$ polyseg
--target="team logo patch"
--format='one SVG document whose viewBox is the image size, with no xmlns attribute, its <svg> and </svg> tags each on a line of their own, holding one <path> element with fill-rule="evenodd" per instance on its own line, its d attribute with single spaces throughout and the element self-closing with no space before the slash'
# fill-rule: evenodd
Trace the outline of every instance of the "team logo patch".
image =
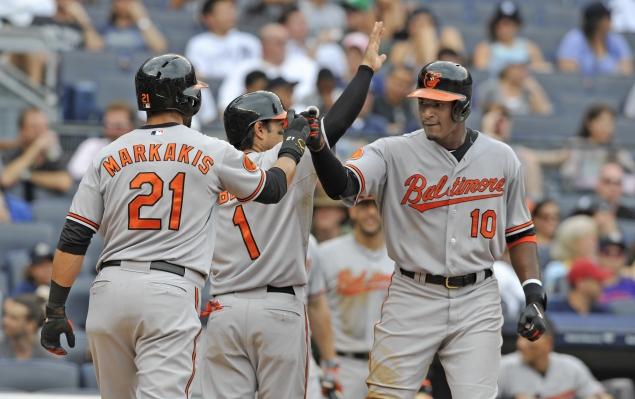
<svg viewBox="0 0 635 399">
<path fill-rule="evenodd" d="M 140 102 L 142 103 L 142 107 L 146 109 L 150 109 L 151 108 L 150 95 L 147 93 L 141 93 L 140 96 Z"/>
<path fill-rule="evenodd" d="M 245 154 L 243 157 L 243 166 L 247 171 L 251 172 L 255 172 L 258 168 L 258 166 Z"/>
<path fill-rule="evenodd" d="M 443 75 L 439 72 L 426 72 L 425 76 L 424 77 L 423 86 L 427 88 L 435 88 L 438 84 L 439 83 L 442 76 Z"/>
<path fill-rule="evenodd" d="M 349 159 L 351 160 L 355 160 L 360 159 L 363 155 L 363 148 L 360 147 L 360 148 L 353 152 Z"/>
<path fill-rule="evenodd" d="M 154 130 L 149 134 L 153 135 L 157 135 L 159 136 L 164 134 L 164 131 L 161 129 L 157 129 L 159 130 Z"/>
</svg>

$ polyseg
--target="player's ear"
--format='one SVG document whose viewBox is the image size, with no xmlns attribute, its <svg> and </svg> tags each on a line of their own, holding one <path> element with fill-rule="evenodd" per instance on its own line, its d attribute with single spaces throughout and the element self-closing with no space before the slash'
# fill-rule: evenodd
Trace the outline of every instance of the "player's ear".
<svg viewBox="0 0 635 399">
<path fill-rule="evenodd" d="M 257 121 L 253 126 L 254 142 L 263 140 L 267 131 L 267 128 L 264 121 Z"/>
</svg>

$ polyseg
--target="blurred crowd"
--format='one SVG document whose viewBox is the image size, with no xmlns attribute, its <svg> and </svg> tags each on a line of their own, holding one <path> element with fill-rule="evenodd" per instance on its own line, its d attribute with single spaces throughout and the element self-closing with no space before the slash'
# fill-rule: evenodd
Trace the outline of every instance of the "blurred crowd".
<svg viewBox="0 0 635 399">
<path fill-rule="evenodd" d="M 625 37 L 635 34 L 635 0 L 615 0 L 607 2 L 565 1 L 579 17 L 579 25 L 569 26 L 553 54 L 546 54 L 540 45 L 523 34 L 526 22 L 521 1 L 486 2 L 492 8 L 480 22 L 484 37 L 476 43 L 451 21 L 442 20 L 434 11 L 443 2 L 406 0 L 96 0 L 4 0 L 0 5 L 0 29 L 35 29 L 55 38 L 59 55 L 74 51 L 120 54 L 180 52 L 193 61 L 199 78 L 211 87 L 204 92 L 203 107 L 194 124 L 205 131 L 221 130 L 223 108 L 235 97 L 248 91 L 269 90 L 277 94 L 286 108 L 302 109 L 315 104 L 326 114 L 360 64 L 374 20 L 383 20 L 387 30 L 381 48 L 388 56 L 388 66 L 375 76 L 362 111 L 337 150 L 344 159 L 358 146 L 382 136 L 397 135 L 419 129 L 415 102 L 405 97 L 414 88 L 418 68 L 437 58 L 468 65 L 475 78 L 474 113 L 467 124 L 512 146 L 524 166 L 527 194 L 535 225 L 541 269 L 549 297 L 549 310 L 580 315 L 594 314 L 635 315 L 635 169 L 632 149 L 615 141 L 617 121 L 632 117 L 635 127 L 635 84 L 625 97 L 613 102 L 588 104 L 582 109 L 566 109 L 541 82 L 541 76 L 572 74 L 593 81 L 602 77 L 624 78 L 625 85 L 632 85 L 634 74 L 632 49 Z M 58 232 L 65 215 L 43 210 L 51 200 L 67 205 L 92 158 L 110 142 L 143 123 L 132 98 L 122 98 L 99 109 L 101 133 L 67 149 L 43 109 L 28 106 L 18 115 L 16 137 L 0 136 L 0 226 L 52 222 L 54 233 Z M 37 331 L 42 322 L 42 305 L 50 279 L 52 252 L 56 237 L 21 248 L 25 256 L 14 259 L 0 240 L 0 297 L 3 302 L 0 357 L 24 359 L 49 356 L 39 347 Z M 515 140 L 514 119 L 519 116 L 578 118 L 578 129 L 557 145 L 533 146 Z M 348 210 L 317 189 L 312 231 L 320 243 L 351 232 Z M 504 376 L 517 380 L 528 364 L 539 372 L 554 343 L 550 333 L 536 344 L 519 339 L 518 353 L 507 359 Z M 502 258 L 495 266 L 506 318 L 515 318 L 525 298 L 508 259 Z M 33 52 L 0 54 L 0 65 L 18 69 L 35 85 L 44 85 L 48 54 Z M 159 20 L 162 14 L 183 15 L 183 31 L 192 33 L 180 47 L 174 44 Z M 561 370 L 575 369 L 588 383 L 579 394 L 580 398 L 602 393 L 583 364 L 570 359 L 561 360 Z M 522 392 L 501 382 L 505 396 L 520 398 Z M 553 377 L 560 381 L 571 380 L 567 374 Z M 15 278 L 16 268 L 24 277 Z"/>
</svg>

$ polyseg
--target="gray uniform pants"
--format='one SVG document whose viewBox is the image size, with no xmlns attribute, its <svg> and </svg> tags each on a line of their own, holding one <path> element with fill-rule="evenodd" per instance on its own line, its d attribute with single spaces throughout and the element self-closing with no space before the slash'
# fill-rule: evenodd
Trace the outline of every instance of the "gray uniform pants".
<svg viewBox="0 0 635 399">
<path fill-rule="evenodd" d="M 257 390 L 259 399 L 301 399 L 305 397 L 308 367 L 308 324 L 302 295 L 281 293 L 266 292 L 266 287 L 235 293 L 220 295 L 213 298 L 223 307 L 210 313 L 206 329 L 206 347 L 201 350 L 202 387 L 205 398 L 224 399 L 253 399 Z"/>
<path fill-rule="evenodd" d="M 502 341 L 501 330 L 503 321 L 497 282 L 493 276 L 483 281 L 484 272 L 479 272 L 476 284 L 456 289 L 449 289 L 444 286 L 419 282 L 402 275 L 397 268 L 389 288 L 387 299 L 382 308 L 381 320 L 374 328 L 375 337 L 370 360 L 370 372 L 367 382 L 369 389 L 369 398 L 413 398 L 424 380 L 434 356 L 438 352 L 454 399 L 492 399 L 496 397 Z"/>
<path fill-rule="evenodd" d="M 199 317 L 199 294 L 204 280 L 201 274 L 187 270 L 185 277 L 161 271 L 150 270 L 148 262 L 122 262 L 122 266 L 103 268 L 90 287 L 90 298 L 86 329 L 101 395 L 105 399 L 177 399 L 189 398 L 191 383 L 195 373 L 196 347 L 201 328 Z"/>
</svg>

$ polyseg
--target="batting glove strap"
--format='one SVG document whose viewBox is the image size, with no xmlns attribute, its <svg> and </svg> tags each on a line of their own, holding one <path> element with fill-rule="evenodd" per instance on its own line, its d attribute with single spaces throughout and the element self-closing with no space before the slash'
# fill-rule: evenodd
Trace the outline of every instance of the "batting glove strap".
<svg viewBox="0 0 635 399">
<path fill-rule="evenodd" d="M 278 154 L 279 157 L 286 156 L 294 160 L 298 164 L 303 155 L 306 145 L 306 141 L 310 132 L 310 127 L 308 122 L 303 116 L 295 116 L 291 109 L 288 113 L 290 120 L 288 127 L 283 131 L 283 141 Z"/>
<path fill-rule="evenodd" d="M 532 303 L 536 303 L 540 304 L 543 310 L 547 310 L 547 297 L 544 289 L 541 284 L 534 283 L 530 283 L 523 286 L 523 290 L 525 295 L 526 301 L 527 306 Z"/>
</svg>

